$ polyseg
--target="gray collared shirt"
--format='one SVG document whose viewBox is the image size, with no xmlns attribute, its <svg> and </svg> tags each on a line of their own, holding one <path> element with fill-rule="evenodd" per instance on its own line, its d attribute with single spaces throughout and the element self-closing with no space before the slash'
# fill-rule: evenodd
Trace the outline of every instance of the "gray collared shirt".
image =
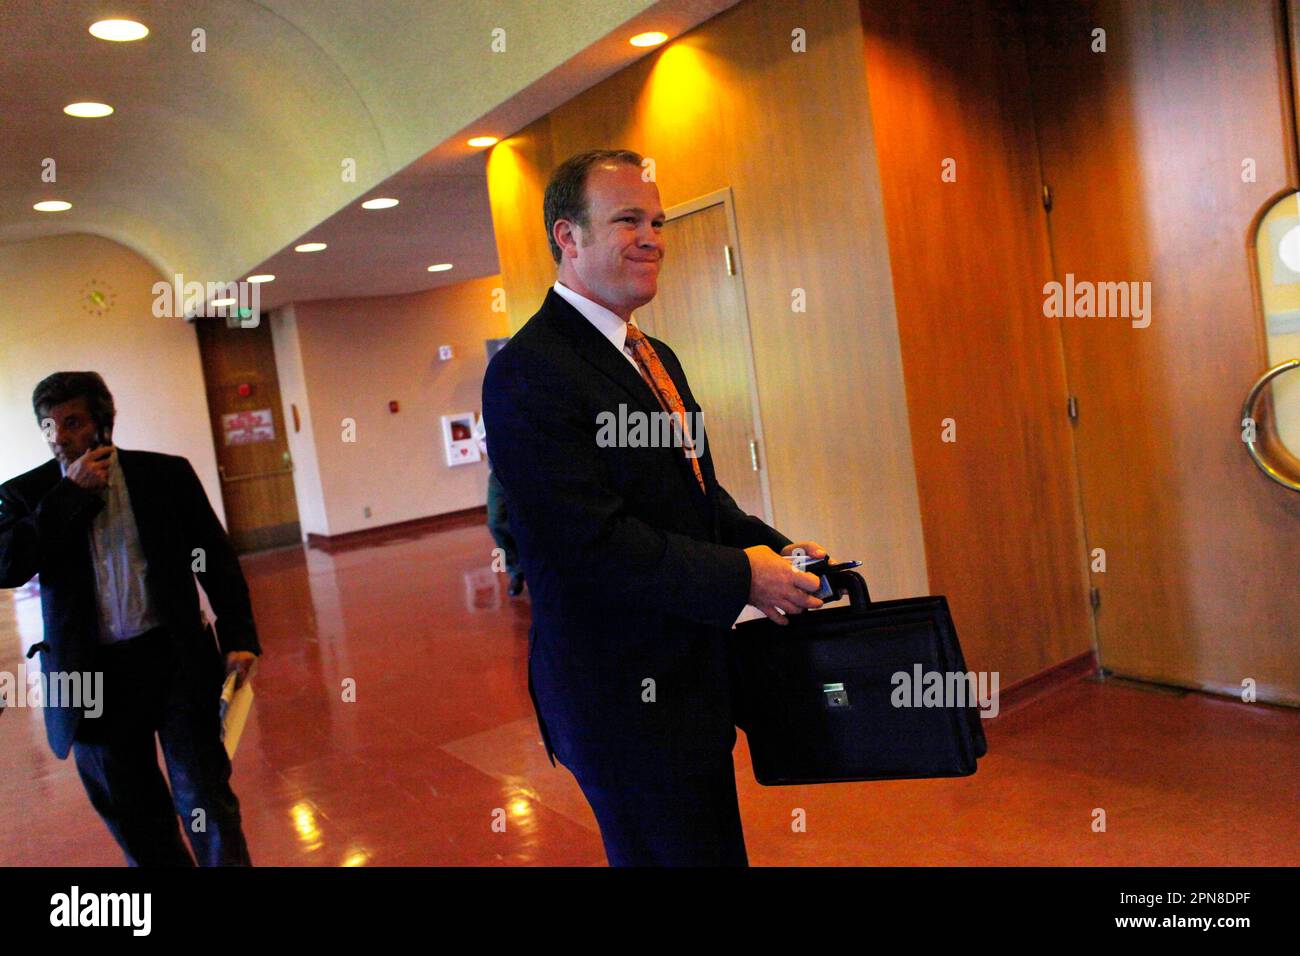
<svg viewBox="0 0 1300 956">
<path fill-rule="evenodd" d="M 90 530 L 90 543 L 100 624 L 99 643 L 112 643 L 137 636 L 161 624 L 150 599 L 146 582 L 147 563 L 141 544 L 128 490 L 116 449 L 111 454 L 107 489 L 99 492 L 106 505 L 95 517 Z"/>
</svg>

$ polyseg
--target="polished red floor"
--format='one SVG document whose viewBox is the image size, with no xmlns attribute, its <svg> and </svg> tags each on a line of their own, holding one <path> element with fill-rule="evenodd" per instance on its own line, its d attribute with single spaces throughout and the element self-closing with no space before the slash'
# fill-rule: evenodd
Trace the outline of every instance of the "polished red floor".
<svg viewBox="0 0 1300 956">
<path fill-rule="evenodd" d="M 548 765 L 540 745 L 526 689 L 527 600 L 507 598 L 503 576 L 490 573 L 492 541 L 476 526 L 331 553 L 293 548 L 245 558 L 265 654 L 255 681 L 256 703 L 236 759 L 234 779 L 254 860 L 258 865 L 601 865 L 605 861 L 595 823 L 569 772 Z M 786 788 L 761 788 L 750 774 L 742 736 L 735 755 L 749 859 L 759 865 L 1300 865 L 1300 711 L 1082 680 L 990 723 L 990 752 L 973 778 Z M 39 710 L 14 709 L 0 717 L 0 865 L 119 865 L 123 859 L 82 792 L 72 762 L 56 760 L 47 748 Z M 0 670 L 21 673 L 22 651 L 40 638 L 39 597 L 27 589 L 0 592 Z M 1097 808 L 1105 811 L 1105 832 L 1092 829 Z M 804 833 L 791 827 L 798 809 L 807 820 Z M 343 700 L 348 681 L 355 682 L 355 702 Z"/>
</svg>

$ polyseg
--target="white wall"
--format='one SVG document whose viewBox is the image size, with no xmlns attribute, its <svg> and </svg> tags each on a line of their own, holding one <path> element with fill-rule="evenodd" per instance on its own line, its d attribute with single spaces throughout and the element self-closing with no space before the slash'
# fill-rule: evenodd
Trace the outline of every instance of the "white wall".
<svg viewBox="0 0 1300 956">
<path fill-rule="evenodd" d="M 327 535 L 331 533 L 325 508 L 320 472 L 313 433 L 311 405 L 301 355 L 295 306 L 291 304 L 273 312 L 270 317 L 274 353 L 289 451 L 294 464 L 293 478 L 303 539 L 309 534 Z M 294 431 L 292 406 L 297 406 L 299 416 L 299 431 Z"/>
<path fill-rule="evenodd" d="M 6 480 L 50 460 L 50 453 L 29 405 L 33 388 L 45 376 L 58 370 L 99 371 L 113 394 L 118 412 L 113 441 L 122 448 L 158 451 L 187 457 L 195 468 L 219 517 L 225 520 L 195 329 L 181 319 L 154 317 L 152 285 L 163 277 L 138 254 L 110 240 L 86 234 L 72 234 L 0 245 L 0 480 Z M 83 308 L 91 288 L 111 296 L 112 306 L 102 318 Z"/>
<path fill-rule="evenodd" d="M 501 283 L 495 276 L 410 295 L 295 303 L 291 315 L 282 313 L 271 320 L 284 408 L 296 401 L 303 419 L 304 445 L 293 446 L 300 515 L 305 529 L 333 535 L 461 510 L 486 504 L 486 463 L 448 467 L 442 449 L 441 415 L 481 411 L 481 387 L 486 364 L 485 340 L 509 334 L 506 314 L 492 311 L 493 292 Z M 356 442 L 343 442 L 343 419 L 356 421 Z M 456 356 L 446 363 L 438 360 L 438 346 L 450 343 Z M 391 415 L 387 402 L 398 400 L 401 412 Z M 312 468 L 316 471 L 319 490 L 310 489 Z M 314 463 L 304 440 L 309 434 L 314 448 Z"/>
</svg>

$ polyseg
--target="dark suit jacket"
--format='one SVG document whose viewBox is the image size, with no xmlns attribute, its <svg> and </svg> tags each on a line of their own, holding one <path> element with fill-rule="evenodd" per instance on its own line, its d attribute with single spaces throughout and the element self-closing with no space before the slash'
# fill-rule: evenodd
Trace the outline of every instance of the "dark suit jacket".
<svg viewBox="0 0 1300 956">
<path fill-rule="evenodd" d="M 218 662 L 218 648 L 204 628 L 194 578 L 194 548 L 204 549 L 206 569 L 197 574 L 219 619 L 220 653 L 244 650 L 260 653 L 247 585 L 233 548 L 189 462 L 182 457 L 118 449 L 117 456 L 127 487 L 147 566 L 146 584 L 157 615 L 172 634 L 181 653 L 209 657 Z M 39 573 L 44 629 L 41 667 L 44 674 L 90 671 L 99 627 L 89 535 L 93 518 L 106 505 L 100 496 L 63 477 L 55 459 L 0 486 L 0 587 L 19 587 Z M 49 744 L 59 758 L 66 758 L 83 713 L 77 709 L 46 706 L 44 712 Z"/>
<path fill-rule="evenodd" d="M 757 518 L 744 514 L 716 480 L 706 434 L 700 464 L 709 493 L 702 493 L 681 447 L 598 447 L 598 415 L 626 403 L 629 411 L 660 412 L 656 397 L 634 367 L 590 322 L 551 289 L 541 309 L 490 362 L 484 381 L 483 407 L 495 473 L 502 484 L 532 603 L 529 667 L 530 687 L 549 754 L 592 778 L 598 775 L 624 780 L 661 774 L 668 763 L 683 768 L 731 751 L 735 738 L 725 647 L 727 630 L 749 599 L 750 569 L 742 548 L 765 543 L 777 551 L 791 541 Z M 650 339 L 690 413 L 700 412 L 677 357 L 666 343 Z"/>
</svg>

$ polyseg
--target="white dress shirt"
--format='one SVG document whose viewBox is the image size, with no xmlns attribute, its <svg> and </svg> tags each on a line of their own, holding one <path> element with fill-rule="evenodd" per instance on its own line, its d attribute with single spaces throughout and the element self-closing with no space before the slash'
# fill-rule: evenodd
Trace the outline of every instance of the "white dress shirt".
<svg viewBox="0 0 1300 956">
<path fill-rule="evenodd" d="M 115 449 L 111 454 L 107 488 L 98 493 L 105 499 L 105 506 L 94 518 L 90 532 L 90 543 L 100 624 L 99 643 L 110 643 L 133 638 L 161 624 L 151 604 L 146 583 L 147 562 L 144 555 L 127 487 Z"/>
<path fill-rule="evenodd" d="M 575 292 L 557 280 L 554 285 L 555 292 L 571 304 L 624 355 L 640 375 L 640 367 L 633 356 L 630 348 L 626 345 L 627 325 L 622 318 L 607 308 Z M 628 320 L 635 324 L 635 315 Z"/>
</svg>

